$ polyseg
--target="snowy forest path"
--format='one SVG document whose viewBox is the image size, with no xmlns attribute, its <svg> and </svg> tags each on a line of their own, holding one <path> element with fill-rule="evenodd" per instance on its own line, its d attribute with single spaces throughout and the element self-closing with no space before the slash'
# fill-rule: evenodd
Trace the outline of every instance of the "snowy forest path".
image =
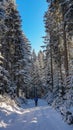
<svg viewBox="0 0 73 130">
<path fill-rule="evenodd" d="M 62 119 L 61 115 L 54 110 L 54 109 L 49 106 L 48 105 L 44 100 L 39 99 L 38 105 L 36 108 L 34 105 L 34 100 L 29 100 L 26 106 L 22 106 L 25 108 L 23 109 L 20 108 L 20 109 L 17 113 L 13 113 L 7 117 L 6 116 L 6 121 L 3 121 L 8 124 L 5 128 L 1 127 L 3 128 L 0 128 L 0 130 L 73 130 L 73 126 L 70 126 L 65 123 Z"/>
</svg>

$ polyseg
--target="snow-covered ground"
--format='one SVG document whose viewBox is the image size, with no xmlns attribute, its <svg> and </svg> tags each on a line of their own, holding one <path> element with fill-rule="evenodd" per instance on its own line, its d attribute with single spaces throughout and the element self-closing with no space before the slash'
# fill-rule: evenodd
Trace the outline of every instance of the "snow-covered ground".
<svg viewBox="0 0 73 130">
<path fill-rule="evenodd" d="M 46 102 L 44 100 L 40 100 L 39 98 L 38 106 L 36 108 L 34 105 L 34 100 L 28 100 L 27 104 L 22 106 L 22 108 L 20 108 L 15 105 L 16 106 L 11 105 L 11 106 L 7 104 L 4 103 L 0 104 L 1 105 L 0 108 L 0 130 L 73 130 L 73 125 L 70 125 L 70 126 L 65 123 L 62 119 L 61 115 L 55 111 L 55 110 L 48 106 Z"/>
</svg>

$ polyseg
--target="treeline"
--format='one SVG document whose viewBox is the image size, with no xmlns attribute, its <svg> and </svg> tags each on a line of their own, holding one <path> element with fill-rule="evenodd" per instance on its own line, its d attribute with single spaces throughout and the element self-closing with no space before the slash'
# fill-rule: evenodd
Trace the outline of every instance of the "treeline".
<svg viewBox="0 0 73 130">
<path fill-rule="evenodd" d="M 42 37 L 44 38 L 44 46 L 42 47 L 46 48 L 44 50 L 46 56 L 45 60 L 47 72 L 46 84 L 48 88 L 49 95 L 52 94 L 53 98 L 51 101 L 51 103 L 54 101 L 56 105 L 58 102 L 58 105 L 64 102 L 68 101 L 68 103 L 67 105 L 69 106 L 73 104 L 73 0 L 47 0 L 48 4 L 48 9 L 45 14 L 44 17 L 45 28 L 46 36 Z"/>
</svg>

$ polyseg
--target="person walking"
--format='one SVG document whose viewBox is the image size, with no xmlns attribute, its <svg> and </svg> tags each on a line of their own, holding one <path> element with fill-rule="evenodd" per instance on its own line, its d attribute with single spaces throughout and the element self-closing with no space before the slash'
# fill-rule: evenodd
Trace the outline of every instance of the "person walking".
<svg viewBox="0 0 73 130">
<path fill-rule="evenodd" d="M 36 97 L 34 98 L 35 104 L 36 107 L 38 104 L 38 97 Z"/>
</svg>

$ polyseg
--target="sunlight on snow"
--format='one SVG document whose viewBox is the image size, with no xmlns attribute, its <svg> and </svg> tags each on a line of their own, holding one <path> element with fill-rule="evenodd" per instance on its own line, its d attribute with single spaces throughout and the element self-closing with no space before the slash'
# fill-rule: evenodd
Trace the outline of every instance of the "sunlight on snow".
<svg viewBox="0 0 73 130">
<path fill-rule="evenodd" d="M 7 103 L 2 103 L 1 106 L 1 108 L 6 108 L 6 110 L 2 110 L 6 112 L 7 115 L 8 113 L 8 115 L 12 113 L 13 112 L 15 112 L 19 114 L 23 114 L 21 112 L 14 107 L 6 104 Z"/>
<path fill-rule="evenodd" d="M 31 122 L 32 123 L 37 123 L 38 122 L 36 117 L 34 117 Z"/>
<path fill-rule="evenodd" d="M 2 120 L 0 123 L 0 127 L 3 127 L 5 128 L 9 125 L 7 124 Z"/>
</svg>

